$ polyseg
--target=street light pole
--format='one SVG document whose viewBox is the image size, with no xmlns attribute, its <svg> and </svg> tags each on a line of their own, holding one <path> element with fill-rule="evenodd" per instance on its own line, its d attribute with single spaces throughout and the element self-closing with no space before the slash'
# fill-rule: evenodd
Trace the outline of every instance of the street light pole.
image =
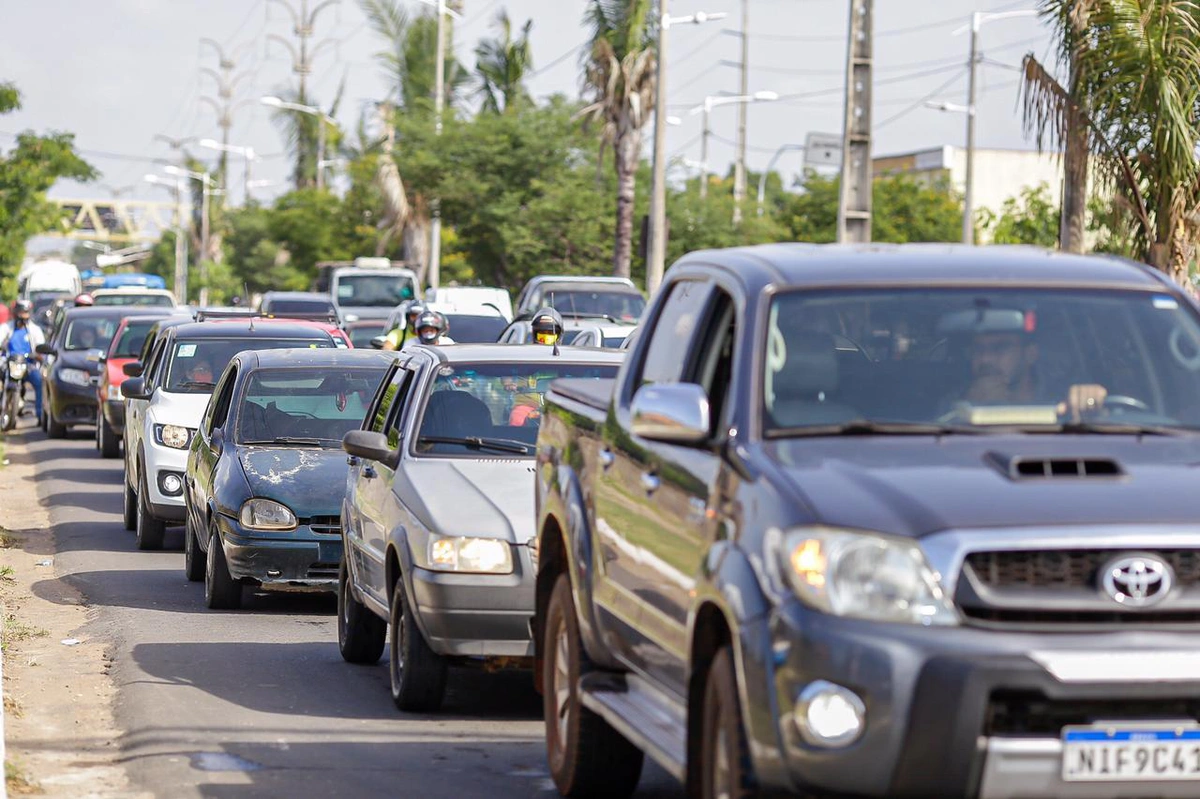
<svg viewBox="0 0 1200 799">
<path fill-rule="evenodd" d="M 974 245 L 973 203 L 974 187 L 976 125 L 976 87 L 978 59 L 978 36 L 982 15 L 978 12 L 973 12 L 970 35 L 967 117 L 964 207 L 962 225 L 962 243 L 968 245 Z"/>
<path fill-rule="evenodd" d="M 708 151 L 710 131 L 710 116 L 712 107 L 710 98 L 706 97 L 704 102 L 703 111 L 701 141 L 701 158 L 702 170 L 699 194 L 701 200 L 706 199 L 708 183 Z"/>
<path fill-rule="evenodd" d="M 445 84 L 446 19 L 447 13 L 460 16 L 446 6 L 446 0 L 423 0 L 429 4 L 436 6 L 437 21 L 436 30 L 436 57 L 437 63 L 435 73 L 435 135 L 440 136 L 443 129 L 443 123 Z M 431 202 L 432 211 L 430 253 L 426 279 L 427 286 L 436 289 L 440 284 L 441 219 L 440 198 L 433 198 Z"/>
<path fill-rule="evenodd" d="M 764 213 L 765 195 L 767 179 L 771 173 L 780 157 L 786 152 L 793 151 L 802 151 L 806 149 L 804 145 L 790 144 L 784 144 L 773 155 L 764 171 L 762 173 L 759 180 L 757 195 L 757 216 L 762 217 Z"/>
<path fill-rule="evenodd" d="M 755 102 L 770 102 L 778 99 L 778 94 L 772 91 L 761 91 L 753 94 L 747 94 L 732 96 L 706 96 L 702 104 L 694 107 L 690 110 L 689 114 L 703 113 L 703 126 L 701 136 L 701 161 L 704 165 L 700 193 L 701 200 L 707 197 L 708 142 L 711 131 L 710 116 L 713 109 L 720 106 L 732 104 L 738 104 L 742 107 Z M 734 225 L 740 222 L 739 206 L 735 203 Z"/>
<path fill-rule="evenodd" d="M 747 121 L 748 109 L 745 103 L 738 105 L 737 159 L 735 165 L 733 222 L 735 226 L 740 225 L 743 217 L 742 206 L 745 200 L 747 172 L 746 171 Z M 749 0 L 742 0 L 741 60 L 740 93 L 744 96 L 749 93 L 749 67 L 748 63 L 749 43 L 748 23 L 749 19 Z"/>
<path fill-rule="evenodd" d="M 207 172 L 197 172 L 173 166 L 168 166 L 163 168 L 167 173 L 178 177 L 181 187 L 184 179 L 196 180 L 200 182 L 202 187 L 200 250 L 197 256 L 197 267 L 201 282 L 199 301 L 201 305 L 206 305 L 208 301 L 208 293 L 206 260 L 209 256 L 210 242 L 210 207 L 213 179 Z"/>
</svg>

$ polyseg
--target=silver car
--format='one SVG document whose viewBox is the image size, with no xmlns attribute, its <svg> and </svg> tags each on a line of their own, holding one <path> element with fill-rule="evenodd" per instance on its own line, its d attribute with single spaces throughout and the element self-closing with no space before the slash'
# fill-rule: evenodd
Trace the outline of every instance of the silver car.
<svg viewBox="0 0 1200 799">
<path fill-rule="evenodd" d="M 442 703 L 448 666 L 486 659 L 490 667 L 529 667 L 533 651 L 529 623 L 534 609 L 535 569 L 528 543 L 535 535 L 534 458 L 543 397 L 551 382 L 560 378 L 601 380 L 615 377 L 623 352 L 562 348 L 557 356 L 551 348 L 489 344 L 408 348 L 388 371 L 366 415 L 362 429 L 347 434 L 343 442 L 351 464 L 342 512 L 344 555 L 339 577 L 339 647 L 345 660 L 356 663 L 378 662 L 388 639 L 392 698 L 405 711 L 435 711 Z"/>
</svg>

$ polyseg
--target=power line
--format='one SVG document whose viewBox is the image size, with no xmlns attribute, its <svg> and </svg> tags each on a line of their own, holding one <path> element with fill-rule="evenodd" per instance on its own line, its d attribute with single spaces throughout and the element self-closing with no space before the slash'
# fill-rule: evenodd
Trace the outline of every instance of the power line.
<svg viewBox="0 0 1200 799">
<path fill-rule="evenodd" d="M 530 73 L 531 78 L 536 77 L 553 68 L 564 61 L 573 54 L 575 54 L 588 44 L 589 40 L 584 40 L 559 56 L 543 67 Z"/>
<path fill-rule="evenodd" d="M 959 81 L 966 74 L 967 70 L 964 66 L 954 76 L 936 89 L 924 96 L 918 99 L 901 111 L 881 121 L 874 126 L 876 130 L 883 128 L 900 119 L 917 109 Z"/>
<path fill-rule="evenodd" d="M 709 131 L 710 138 L 733 147 L 737 147 L 737 142 Z M 748 145 L 746 146 L 748 150 L 755 152 L 767 154 L 772 154 L 777 151 L 773 148 Z"/>
<path fill-rule="evenodd" d="M 671 59 L 672 66 L 677 66 L 703 51 L 718 38 L 722 35 L 723 31 L 717 31 L 699 44 L 696 47 L 677 59 Z"/>
</svg>

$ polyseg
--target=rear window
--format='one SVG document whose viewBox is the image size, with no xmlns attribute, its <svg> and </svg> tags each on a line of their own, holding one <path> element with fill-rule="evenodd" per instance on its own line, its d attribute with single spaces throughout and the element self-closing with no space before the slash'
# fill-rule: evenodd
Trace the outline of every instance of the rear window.
<svg viewBox="0 0 1200 799">
<path fill-rule="evenodd" d="M 507 326 L 507 321 L 501 316 L 490 316 L 446 314 L 449 325 L 448 335 L 457 343 L 496 343 Z"/>
<path fill-rule="evenodd" d="M 93 298 L 93 305 L 98 306 L 126 306 L 175 308 L 175 302 L 171 297 L 164 295 L 136 293 L 124 294 L 102 295 Z"/>
<path fill-rule="evenodd" d="M 178 340 L 174 343 L 167 369 L 164 389 L 169 392 L 184 393 L 211 393 L 217 379 L 236 353 L 246 350 L 266 350 L 288 348 L 331 348 L 335 345 L 329 336 L 322 338 L 289 339 L 252 337 L 238 338 L 208 338 L 185 340 Z"/>
<path fill-rule="evenodd" d="M 299 314 L 313 315 L 318 314 L 335 314 L 336 310 L 331 301 L 299 299 L 281 299 L 268 301 L 263 309 L 274 315 Z"/>
</svg>

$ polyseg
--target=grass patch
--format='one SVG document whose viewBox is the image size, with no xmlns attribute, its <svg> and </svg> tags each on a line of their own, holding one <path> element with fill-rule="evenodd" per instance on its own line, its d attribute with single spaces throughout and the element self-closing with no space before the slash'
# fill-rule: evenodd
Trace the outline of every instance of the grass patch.
<svg viewBox="0 0 1200 799">
<path fill-rule="evenodd" d="M 14 574 L 15 574 L 13 567 L 9 566 L 0 567 L 0 582 L 14 582 L 15 580 Z"/>
<path fill-rule="evenodd" d="M 14 548 L 19 545 L 20 539 L 17 534 L 1 525 L 0 526 L 0 549 Z"/>
<path fill-rule="evenodd" d="M 6 760 L 5 765 L 5 779 L 8 793 L 12 795 L 29 795 L 42 793 L 41 787 L 26 776 L 22 769 L 14 762 Z"/>
<path fill-rule="evenodd" d="M 3 620 L 3 626 L 0 632 L 0 651 L 8 651 L 13 643 L 24 641 L 49 635 L 47 630 L 23 623 L 15 614 L 7 614 Z"/>
</svg>

